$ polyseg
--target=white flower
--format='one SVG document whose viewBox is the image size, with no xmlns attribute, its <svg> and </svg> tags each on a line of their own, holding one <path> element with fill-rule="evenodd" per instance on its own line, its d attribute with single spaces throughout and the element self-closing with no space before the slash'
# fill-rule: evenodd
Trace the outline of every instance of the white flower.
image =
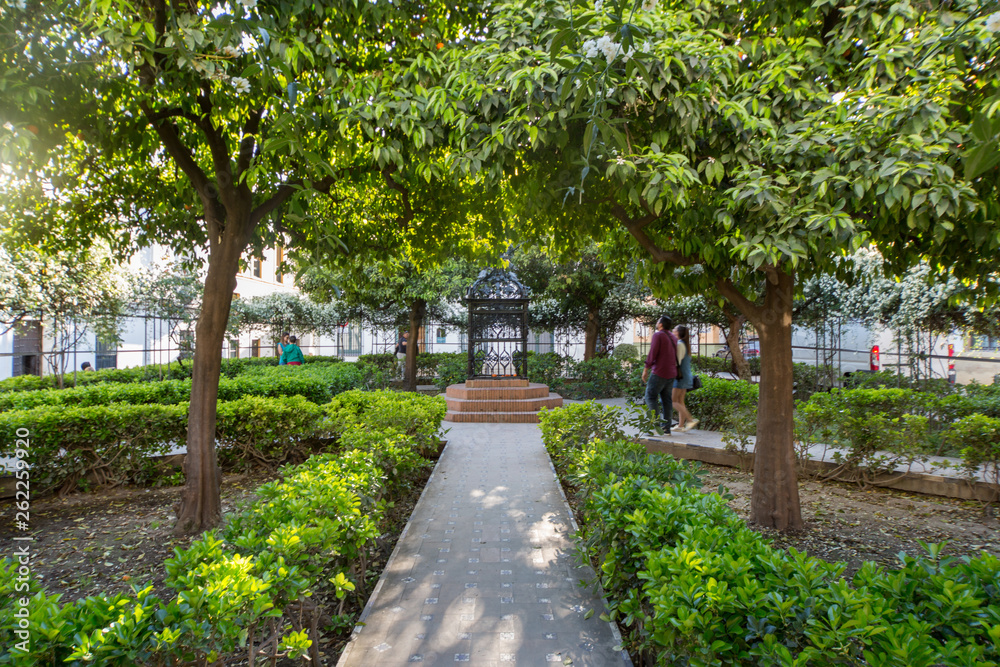
<svg viewBox="0 0 1000 667">
<path fill-rule="evenodd" d="M 229 81 L 237 91 L 237 92 L 241 94 L 248 93 L 250 90 L 250 82 L 246 78 L 240 77 L 234 77 Z"/>
<path fill-rule="evenodd" d="M 603 4 L 603 0 L 596 0 L 596 1 L 594 5 L 595 12 L 599 12 L 602 10 Z"/>
<path fill-rule="evenodd" d="M 237 57 L 241 55 L 241 51 L 238 47 L 228 46 L 229 45 L 222 47 L 222 52 L 226 57 L 233 58 Z"/>
<path fill-rule="evenodd" d="M 257 0 L 239 0 L 239 2 L 245 9 L 250 10 L 256 8 Z"/>
<path fill-rule="evenodd" d="M 596 57 L 599 53 L 599 49 L 597 45 L 597 41 L 592 39 L 584 42 L 582 46 L 585 55 L 588 59 L 592 59 Z"/>
<path fill-rule="evenodd" d="M 997 12 L 987 17 L 986 22 L 986 28 L 992 32 L 1000 32 L 1000 12 Z"/>
<path fill-rule="evenodd" d="M 844 98 L 846 94 L 843 92 L 840 92 L 833 94 L 831 99 L 834 104 L 839 104 Z"/>
<path fill-rule="evenodd" d="M 643 0 L 642 5 L 642 10 L 648 12 L 652 12 L 655 8 L 658 0 Z"/>
</svg>

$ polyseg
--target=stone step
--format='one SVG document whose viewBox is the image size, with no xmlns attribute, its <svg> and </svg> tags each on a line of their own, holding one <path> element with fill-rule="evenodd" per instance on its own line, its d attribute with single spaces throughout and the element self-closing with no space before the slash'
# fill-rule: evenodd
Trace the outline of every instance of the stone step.
<svg viewBox="0 0 1000 667">
<path fill-rule="evenodd" d="M 490 423 L 538 423 L 538 416 L 536 412 L 456 412 L 450 410 L 446 412 L 445 421 L 453 422 Z"/>
<path fill-rule="evenodd" d="M 450 385 L 446 390 L 446 397 L 467 400 L 495 400 L 518 399 L 547 398 L 550 392 L 547 385 L 536 383 L 531 383 L 525 387 L 516 387 L 470 388 L 462 384 Z"/>
<path fill-rule="evenodd" d="M 457 412 L 525 412 L 529 411 L 536 412 L 544 407 L 549 408 L 562 407 L 563 399 L 557 394 L 551 393 L 543 398 L 511 399 L 494 399 L 490 400 L 472 399 L 464 399 L 448 397 L 446 400 L 448 409 Z"/>
</svg>

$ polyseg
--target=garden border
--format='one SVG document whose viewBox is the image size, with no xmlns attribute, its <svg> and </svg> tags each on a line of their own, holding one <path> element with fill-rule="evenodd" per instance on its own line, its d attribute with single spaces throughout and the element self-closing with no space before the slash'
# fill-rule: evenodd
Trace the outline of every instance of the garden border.
<svg viewBox="0 0 1000 667">
<path fill-rule="evenodd" d="M 915 472 L 907 472 L 902 478 L 899 472 L 880 474 L 874 478 L 874 486 L 927 495 L 985 502 L 996 501 L 998 491 L 990 484 L 981 481 L 971 482 L 962 478 Z M 639 442 L 645 445 L 647 453 L 657 453 L 668 454 L 678 458 L 731 467 L 739 468 L 746 460 L 752 471 L 753 453 L 745 455 L 710 446 L 640 437 Z M 833 470 L 841 465 L 834 462 L 810 459 L 805 465 L 809 472 Z M 879 481 L 888 481 L 882 485 Z"/>
</svg>

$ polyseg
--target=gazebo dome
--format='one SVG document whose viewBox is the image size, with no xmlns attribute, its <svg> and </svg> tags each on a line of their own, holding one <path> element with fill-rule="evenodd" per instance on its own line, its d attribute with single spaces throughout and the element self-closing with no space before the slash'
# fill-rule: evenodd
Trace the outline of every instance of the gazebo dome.
<svg viewBox="0 0 1000 667">
<path fill-rule="evenodd" d="M 475 281 L 466 290 L 466 300 L 527 300 L 530 295 L 530 289 L 520 282 L 513 270 L 505 270 L 495 267 L 482 270 Z"/>
</svg>

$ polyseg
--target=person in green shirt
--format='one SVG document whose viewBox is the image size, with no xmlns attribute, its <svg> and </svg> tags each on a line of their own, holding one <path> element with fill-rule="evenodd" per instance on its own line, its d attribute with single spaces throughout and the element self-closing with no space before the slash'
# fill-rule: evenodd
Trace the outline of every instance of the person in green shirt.
<svg viewBox="0 0 1000 667">
<path fill-rule="evenodd" d="M 289 336 L 288 343 L 283 346 L 283 350 L 279 361 L 279 365 L 291 365 L 296 366 L 303 364 L 304 358 L 301 350 L 297 344 L 297 338 L 294 336 Z"/>
</svg>

